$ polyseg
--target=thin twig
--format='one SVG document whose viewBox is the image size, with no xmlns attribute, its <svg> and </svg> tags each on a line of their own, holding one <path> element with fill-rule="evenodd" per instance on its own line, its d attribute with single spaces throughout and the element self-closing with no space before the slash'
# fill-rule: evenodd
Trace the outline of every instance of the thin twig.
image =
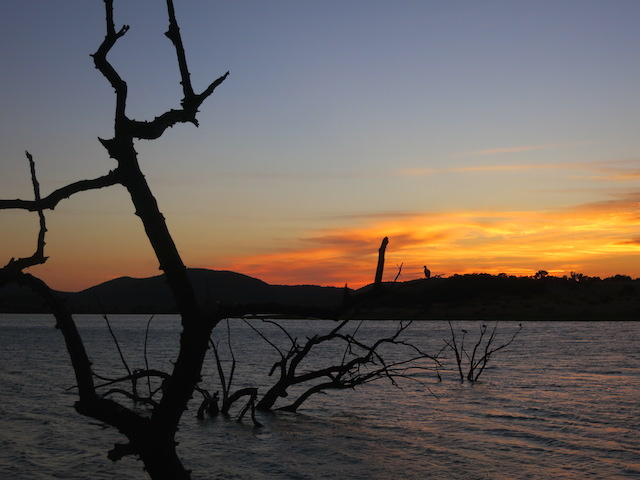
<svg viewBox="0 0 640 480">
<path fill-rule="evenodd" d="M 133 394 L 137 396 L 136 382 L 128 365 L 125 359 L 116 336 L 111 327 L 110 323 L 106 314 L 102 316 L 106 322 L 109 331 L 118 351 L 121 360 L 128 374 L 131 379 Z"/>
<path fill-rule="evenodd" d="M 144 349 L 144 358 L 146 370 L 150 370 L 149 365 L 147 353 L 148 337 L 149 330 L 152 319 L 153 321 L 154 315 L 152 314 L 147 323 L 145 332 Z M 151 397 L 151 382 L 150 377 L 147 377 L 148 388 L 149 390 L 149 394 Z"/>
</svg>

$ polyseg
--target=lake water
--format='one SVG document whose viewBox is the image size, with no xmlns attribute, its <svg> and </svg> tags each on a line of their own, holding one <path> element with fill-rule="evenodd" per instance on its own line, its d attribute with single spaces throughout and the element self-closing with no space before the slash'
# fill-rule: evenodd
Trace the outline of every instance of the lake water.
<svg viewBox="0 0 640 480">
<path fill-rule="evenodd" d="M 496 354 L 477 384 L 459 383 L 450 351 L 438 382 L 434 373 L 424 373 L 422 383 L 405 382 L 400 390 L 383 381 L 354 391 L 333 392 L 313 398 L 296 414 L 258 414 L 263 428 L 221 417 L 205 421 L 196 421 L 194 408 L 186 412 L 178 438 L 184 464 L 194 471 L 194 479 L 519 479 L 640 479 L 640 322 L 527 322 L 514 343 Z M 21 480 L 44 479 L 147 479 L 135 458 L 113 463 L 106 458 L 107 449 L 123 438 L 116 432 L 74 412 L 73 375 L 60 334 L 50 316 L 0 315 L 0 478 Z M 276 352 L 238 320 L 232 322 L 231 332 L 238 365 L 236 386 L 264 386 Z M 81 315 L 77 321 L 98 374 L 125 374 L 102 317 Z M 158 316 L 151 322 L 147 355 L 151 368 L 169 369 L 177 347 L 178 317 Z M 144 368 L 144 336 L 147 316 L 111 316 L 111 323 L 131 368 Z M 447 322 L 414 322 L 410 336 L 427 352 L 436 353 L 449 335 Z M 288 321 L 287 325 L 299 338 L 326 331 L 335 324 L 328 322 Z M 394 322 L 365 322 L 359 333 L 370 337 L 394 331 Z M 203 387 L 217 391 L 215 369 L 210 361 L 206 366 Z M 507 339 L 518 328 L 516 323 L 500 322 L 498 342 Z M 455 329 L 465 328 L 475 337 L 480 324 L 472 322 L 455 322 Z"/>
</svg>

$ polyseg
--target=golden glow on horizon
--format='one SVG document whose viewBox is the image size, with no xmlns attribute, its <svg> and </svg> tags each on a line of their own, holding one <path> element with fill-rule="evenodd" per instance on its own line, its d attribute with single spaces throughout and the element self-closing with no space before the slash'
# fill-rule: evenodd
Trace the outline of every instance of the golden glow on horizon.
<svg viewBox="0 0 640 480">
<path fill-rule="evenodd" d="M 212 247 L 212 238 L 217 237 L 215 229 L 195 226 L 191 219 L 181 217 L 173 224 L 175 237 L 187 266 L 231 270 L 256 277 L 273 284 L 311 284 L 358 287 L 373 282 L 380 240 L 387 235 L 390 241 L 386 256 L 385 280 L 392 280 L 403 263 L 401 281 L 422 278 L 422 265 L 427 265 L 433 274 L 502 273 L 513 275 L 531 275 L 541 268 L 559 276 L 575 271 L 588 275 L 604 277 L 619 274 L 640 277 L 640 194 L 630 194 L 604 201 L 544 211 L 523 210 L 503 211 L 488 209 L 453 211 L 438 213 L 400 212 L 343 216 L 336 226 L 283 236 L 277 231 L 278 244 L 274 243 L 273 231 L 262 240 L 234 249 L 226 247 L 233 239 L 224 239 L 221 248 Z M 58 290 L 77 291 L 119 276 L 146 277 L 160 274 L 157 262 L 137 220 L 123 206 L 116 208 L 117 213 L 82 217 L 82 230 L 76 230 L 80 218 L 74 209 L 52 212 L 48 217 L 47 254 L 51 257 L 45 265 L 34 268 L 34 272 Z M 22 227 L 6 234 L 2 242 L 17 255 L 30 255 L 38 226 L 31 215 L 19 212 L 8 217 Z M 210 251 L 216 251 L 218 256 L 212 258 Z"/>
<path fill-rule="evenodd" d="M 263 246 L 261 252 L 248 255 L 221 253 L 219 258 L 211 260 L 208 238 L 213 233 L 196 230 L 198 242 L 190 241 L 194 231 L 190 223 L 181 226 L 176 233 L 184 260 L 188 266 L 230 270 L 256 277 L 273 284 L 311 284 L 358 287 L 373 282 L 380 242 L 385 235 L 391 239 L 386 253 L 385 280 L 392 280 L 398 272 L 398 265 L 403 264 L 401 281 L 422 278 L 422 265 L 427 265 L 434 274 L 450 275 L 472 273 L 531 275 L 541 268 L 559 276 L 575 271 L 588 275 L 604 277 L 619 274 L 640 277 L 640 194 L 623 198 L 542 212 L 530 211 L 452 211 L 444 213 L 402 213 L 349 216 L 350 226 L 339 226 L 309 232 L 296 238 L 280 238 L 277 250 Z M 84 225 L 86 229 L 71 236 L 65 234 L 72 226 L 73 215 L 51 214 L 51 230 L 47 238 L 47 254 L 51 257 L 45 265 L 34 268 L 34 272 L 58 290 L 75 291 L 121 276 L 144 277 L 160 274 L 156 260 L 136 220 L 123 212 L 116 223 L 104 224 L 104 215 Z M 35 230 L 32 219 L 24 215 L 19 218 L 24 224 L 26 242 L 20 250 L 30 255 Z M 17 238 L 7 245 L 19 246 Z"/>
<path fill-rule="evenodd" d="M 225 263 L 224 268 L 258 277 L 270 283 L 308 283 L 340 286 L 347 283 L 354 288 L 373 282 L 379 244 L 384 235 L 390 239 L 386 257 L 385 280 L 392 280 L 398 271 L 397 265 L 403 264 L 401 280 L 421 278 L 423 265 L 428 265 L 433 274 L 504 273 L 515 275 L 531 275 L 541 268 L 560 276 L 575 271 L 595 276 L 608 276 L 618 273 L 640 276 L 640 263 L 620 262 L 622 258 L 633 258 L 640 253 L 639 204 L 636 198 L 625 201 L 600 203 L 578 208 L 544 212 L 501 212 L 485 211 L 426 214 L 375 221 L 371 219 L 365 226 L 324 231 L 305 240 L 303 245 L 264 255 L 239 257 Z"/>
</svg>

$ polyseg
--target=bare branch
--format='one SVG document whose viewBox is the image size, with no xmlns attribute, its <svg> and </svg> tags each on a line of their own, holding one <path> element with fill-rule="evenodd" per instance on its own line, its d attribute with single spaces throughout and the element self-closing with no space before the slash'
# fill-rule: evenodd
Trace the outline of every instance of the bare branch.
<svg viewBox="0 0 640 480">
<path fill-rule="evenodd" d="M 45 217 L 41 205 L 38 209 L 39 221 L 39 231 L 37 241 L 36 249 L 32 257 L 20 258 L 16 260 L 12 258 L 4 268 L 16 272 L 21 271 L 32 266 L 45 263 L 48 258 L 44 256 L 45 234 L 47 230 Z M 29 162 L 33 188 L 34 192 L 35 204 L 40 204 L 40 188 L 35 169 L 35 163 L 31 154 L 27 151 L 25 152 Z M 0 284 L 2 275 L 0 273 Z"/>
<path fill-rule="evenodd" d="M 150 140 L 159 138 L 163 134 L 165 130 L 179 123 L 191 123 L 198 126 L 196 115 L 200 106 L 227 77 L 230 74 L 227 72 L 211 83 L 207 89 L 202 93 L 198 95 L 193 95 L 188 102 L 182 101 L 184 109 L 172 109 L 162 114 L 150 121 L 144 121 L 128 120 L 129 131 L 133 138 Z"/>
<path fill-rule="evenodd" d="M 474 381 L 477 380 L 485 368 L 492 354 L 505 348 L 509 346 L 515 339 L 518 335 L 522 329 L 522 324 L 520 324 L 518 329 L 507 342 L 499 346 L 494 348 L 490 348 L 494 338 L 497 326 L 496 322 L 491 336 L 485 347 L 485 351 L 483 356 L 478 360 L 478 364 L 480 364 L 480 368 L 475 376 Z"/>
<path fill-rule="evenodd" d="M 74 194 L 84 191 L 94 190 L 114 185 L 120 183 L 119 171 L 116 169 L 103 176 L 94 179 L 78 181 L 65 186 L 38 200 L 31 201 L 18 199 L 12 200 L 0 200 L 0 210 L 7 209 L 20 209 L 30 211 L 35 211 L 51 209 L 52 210 L 57 206 L 59 202 L 70 197 Z"/>
<path fill-rule="evenodd" d="M 259 330 L 253 326 L 250 322 L 243 318 L 244 323 L 250 327 L 253 330 L 261 337 L 272 347 L 277 351 L 282 358 L 286 357 L 285 356 L 282 352 L 278 346 L 277 346 L 270 340 Z M 289 339 L 293 341 L 292 337 L 287 333 L 289 337 Z M 275 324 L 277 323 L 275 322 L 270 322 Z"/>
<path fill-rule="evenodd" d="M 169 20 L 169 26 L 168 30 L 165 34 L 171 41 L 175 47 L 181 78 L 181 84 L 183 88 L 184 99 L 183 100 L 183 107 L 187 109 L 186 103 L 190 101 L 194 96 L 194 92 L 191 84 L 190 75 L 187 64 L 186 57 L 179 28 L 176 20 L 173 0 L 166 0 Z"/>
<path fill-rule="evenodd" d="M 41 205 L 38 211 L 40 228 L 37 243 L 36 254 L 35 252 L 34 257 L 42 262 L 46 260 L 44 256 L 45 234 L 47 230 L 46 226 L 46 222 Z M 39 205 L 41 199 L 39 183 L 36 176 L 35 167 L 35 163 L 31 154 L 27 150 L 26 155 L 29 161 L 35 200 Z"/>
<path fill-rule="evenodd" d="M 117 383 L 145 378 L 159 378 L 166 381 L 170 376 L 168 373 L 158 370 L 151 369 L 153 370 L 136 370 L 130 374 L 122 377 L 114 378 L 109 378 L 100 375 L 94 372 L 93 376 L 103 381 L 103 383 L 96 385 L 95 389 L 106 387 Z"/>
<path fill-rule="evenodd" d="M 291 403 L 284 407 L 276 408 L 295 412 L 303 402 L 312 395 L 330 389 L 342 389 L 351 388 L 385 378 L 389 380 L 394 386 L 398 386 L 397 379 L 410 377 L 415 372 L 433 369 L 420 364 L 423 359 L 435 360 L 437 366 L 438 360 L 420 351 L 416 346 L 399 337 L 409 327 L 410 323 L 400 323 L 393 334 L 376 340 L 369 344 L 355 338 L 355 334 L 359 331 L 362 321 L 358 323 L 353 334 L 341 332 L 349 321 L 345 319 L 327 334 L 308 337 L 303 346 L 287 332 L 291 344 L 286 356 L 263 332 L 251 326 L 262 338 L 280 352 L 281 358 L 271 370 L 270 375 L 279 367 L 280 375 L 275 382 L 262 397 L 256 407 L 261 410 L 272 410 L 278 398 L 288 396 L 288 387 L 305 384 L 305 390 Z M 322 367 L 315 367 L 301 373 L 297 372 L 298 368 L 314 349 L 325 343 L 329 344 L 344 343 L 344 352 L 336 361 L 328 358 L 329 365 Z M 410 350 L 414 353 L 408 355 L 402 355 L 396 360 L 387 362 L 381 349 L 386 344 L 398 349 Z M 281 329 L 284 328 L 276 322 L 270 321 Z"/>
<path fill-rule="evenodd" d="M 451 336 L 451 342 L 445 339 L 445 343 L 453 349 L 456 359 L 460 380 L 462 383 L 464 380 L 464 376 L 462 370 L 461 359 L 461 355 L 458 347 L 454 330 L 452 325 L 450 321 L 447 322 L 450 328 Z"/>
<path fill-rule="evenodd" d="M 471 354 L 465 349 L 464 340 L 467 330 L 462 329 L 463 335 L 459 346 L 451 321 L 449 321 L 451 336 L 451 340 L 445 339 L 444 341 L 445 345 L 455 352 L 457 367 L 461 382 L 464 382 L 465 376 L 463 373 L 463 357 L 466 357 L 466 368 L 467 370 L 466 379 L 471 382 L 476 382 L 484 370 L 488 362 L 493 354 L 509 346 L 516 338 L 522 328 L 522 324 L 520 324 L 518 329 L 507 342 L 496 347 L 492 346 L 496 338 L 497 330 L 497 321 L 495 324 L 488 338 L 484 340 L 487 329 L 487 324 L 481 324 L 479 336 L 474 346 Z M 485 350 L 480 357 L 476 359 L 476 356 L 481 349 Z"/>
<path fill-rule="evenodd" d="M 149 332 L 150 324 L 154 317 L 153 313 L 147 323 L 145 331 L 144 348 L 144 358 L 146 370 L 149 370 L 149 365 L 147 353 L 148 336 Z M 151 388 L 150 377 L 147 377 L 147 383 L 149 392 L 149 396 L 151 396 Z"/>
<path fill-rule="evenodd" d="M 127 95 L 127 85 L 107 60 L 106 55 L 118 39 L 125 34 L 129 27 L 125 25 L 120 31 L 116 32 L 113 22 L 112 5 L 112 0 L 105 0 L 107 11 L 107 34 L 102 44 L 94 56 L 94 64 L 109 81 L 116 92 L 117 97 L 116 118 L 116 134 L 124 131 L 132 138 L 151 140 L 159 138 L 165 130 L 179 123 L 191 123 L 198 126 L 196 115 L 200 106 L 229 75 L 228 71 L 216 79 L 200 94 L 196 94 L 193 89 L 185 52 L 172 0 L 167 0 L 167 6 L 169 21 L 169 27 L 165 34 L 174 46 L 176 53 L 183 91 L 183 97 L 181 101 L 181 109 L 171 109 L 149 121 L 139 121 L 127 118 L 125 114 Z"/>
<path fill-rule="evenodd" d="M 168 30 L 165 34 L 171 41 L 175 47 L 181 79 L 181 84 L 183 88 L 183 95 L 182 106 L 185 117 L 181 121 L 191 122 L 197 126 L 196 114 L 199 107 L 206 98 L 213 93 L 216 87 L 224 81 L 230 72 L 227 72 L 209 85 L 205 91 L 198 95 L 195 94 L 192 85 L 181 35 L 176 19 L 173 0 L 167 0 L 167 6 L 169 21 L 169 26 Z"/>
<path fill-rule="evenodd" d="M 115 394 L 119 394 L 124 396 L 136 403 L 140 403 L 156 407 L 158 403 L 150 397 L 142 397 L 135 393 L 119 388 L 113 388 L 101 395 L 104 399 Z"/>
<path fill-rule="evenodd" d="M 228 386 L 230 388 L 232 384 L 236 366 L 236 361 L 232 346 L 231 333 L 229 319 L 226 319 L 227 335 L 227 343 L 229 351 L 231 356 L 232 362 L 231 370 L 229 376 Z"/>
<path fill-rule="evenodd" d="M 121 360 L 129 376 L 132 380 L 132 387 L 133 395 L 137 397 L 138 396 L 137 391 L 137 383 L 133 377 L 132 378 L 132 373 L 125 359 L 116 336 L 112 328 L 108 319 L 107 315 L 102 315 L 107 325 L 110 334 L 114 342 L 118 352 Z"/>
<path fill-rule="evenodd" d="M 398 269 L 398 271 L 393 281 L 393 283 L 396 283 L 398 279 L 401 275 L 402 270 L 403 266 L 403 262 L 399 265 L 397 265 Z"/>
<path fill-rule="evenodd" d="M 71 315 L 63 301 L 51 290 L 45 282 L 31 275 L 22 273 L 17 273 L 14 279 L 17 283 L 28 286 L 44 300 L 51 308 L 56 320 L 56 326 L 63 334 L 75 373 L 81 401 L 93 401 L 96 397 L 91 365 L 75 323 Z"/>
<path fill-rule="evenodd" d="M 120 126 L 123 126 L 123 122 L 126 118 L 125 112 L 126 108 L 127 92 L 127 84 L 120 76 L 113 66 L 107 60 L 107 55 L 118 39 L 125 35 L 129 29 L 129 25 L 125 25 L 118 31 L 116 32 L 113 17 L 113 0 L 104 0 L 106 17 L 106 26 L 107 32 L 103 41 L 96 52 L 92 55 L 95 66 L 109 82 L 114 89 L 116 94 L 116 109 L 115 124 L 116 132 L 118 132 Z"/>
<path fill-rule="evenodd" d="M 243 392 L 243 395 L 249 395 L 250 398 L 245 406 L 238 415 L 238 422 L 242 420 L 242 419 L 250 407 L 251 409 L 251 417 L 255 427 L 260 427 L 264 426 L 256 419 L 256 405 L 255 403 L 257 398 L 258 392 L 256 388 L 246 388 L 239 392 Z"/>
</svg>

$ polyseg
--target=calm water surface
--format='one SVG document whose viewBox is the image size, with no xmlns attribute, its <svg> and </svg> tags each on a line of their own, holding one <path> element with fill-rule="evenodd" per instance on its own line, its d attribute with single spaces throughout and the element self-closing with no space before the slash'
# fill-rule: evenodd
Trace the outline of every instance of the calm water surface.
<svg viewBox="0 0 640 480">
<path fill-rule="evenodd" d="M 476 385 L 458 383 L 450 353 L 441 374 L 442 383 L 431 373 L 423 374 L 423 383 L 405 383 L 400 390 L 382 382 L 354 391 L 333 392 L 310 400 L 298 414 L 260 415 L 261 429 L 223 417 L 202 422 L 194 419 L 195 406 L 186 413 L 179 436 L 181 455 L 196 479 L 634 479 L 640 478 L 640 322 L 529 322 L 509 349 L 498 352 Z M 122 438 L 114 431 L 75 413 L 72 374 L 61 337 L 49 316 L 0 315 L 0 479 L 146 479 L 139 462 L 129 459 L 113 464 L 106 457 L 106 451 Z M 275 352 L 240 322 L 234 321 L 231 330 L 238 364 L 236 386 L 264 386 Z M 77 321 L 98 374 L 125 374 L 102 317 L 81 315 Z M 147 354 L 151 368 L 169 369 L 176 352 L 178 317 L 158 316 L 152 320 Z M 112 316 L 111 321 L 131 368 L 144 368 L 144 334 L 147 316 Z M 436 353 L 450 333 L 445 322 L 414 322 L 411 337 L 429 353 Z M 332 328 L 331 322 L 289 321 L 288 325 L 299 339 Z M 359 332 L 372 337 L 394 331 L 394 322 L 366 322 Z M 204 372 L 204 387 L 215 392 L 217 377 L 210 361 Z M 499 323 L 500 340 L 508 338 L 517 328 L 517 323 Z M 455 323 L 475 335 L 478 323 Z"/>
</svg>

